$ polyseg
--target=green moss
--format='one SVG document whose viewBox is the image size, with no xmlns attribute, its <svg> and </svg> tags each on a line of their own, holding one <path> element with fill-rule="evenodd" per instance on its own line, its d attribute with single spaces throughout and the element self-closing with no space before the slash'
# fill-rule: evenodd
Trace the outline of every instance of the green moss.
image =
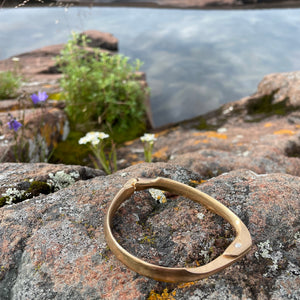
<svg viewBox="0 0 300 300">
<path fill-rule="evenodd" d="M 261 119 L 273 115 L 284 115 L 288 113 L 290 109 L 288 108 L 286 104 L 287 104 L 288 98 L 287 98 L 282 101 L 273 104 L 274 96 L 277 92 L 279 90 L 277 90 L 272 93 L 268 95 L 264 95 L 261 97 L 253 99 L 247 104 L 247 110 L 249 115 L 259 115 L 258 118 Z M 253 120 L 256 121 L 258 120 Z"/>
<path fill-rule="evenodd" d="M 84 133 L 76 131 L 71 131 L 66 141 L 60 142 L 54 151 L 49 161 L 51 163 L 61 163 L 69 165 L 89 165 L 89 155 L 92 154 L 88 147 L 84 145 L 79 145 L 78 142 L 81 137 L 84 136 Z M 92 166 L 91 162 L 89 166 Z"/>
<path fill-rule="evenodd" d="M 1 197 L 0 200 L 0 207 L 4 206 L 5 205 L 8 198 L 9 197 Z"/>
<path fill-rule="evenodd" d="M 30 193 L 33 196 L 37 196 L 41 194 L 49 194 L 51 191 L 51 189 L 49 185 L 45 182 L 37 181 L 33 181 L 30 186 L 26 192 Z"/>
<path fill-rule="evenodd" d="M 111 133 L 107 131 L 111 136 L 115 143 L 119 144 L 123 143 L 127 141 L 133 140 L 141 136 L 145 133 L 146 129 L 146 123 L 142 121 L 134 120 L 132 120 L 127 129 L 125 134 L 123 128 L 117 126 L 115 127 L 114 128 L 113 132 Z"/>
</svg>

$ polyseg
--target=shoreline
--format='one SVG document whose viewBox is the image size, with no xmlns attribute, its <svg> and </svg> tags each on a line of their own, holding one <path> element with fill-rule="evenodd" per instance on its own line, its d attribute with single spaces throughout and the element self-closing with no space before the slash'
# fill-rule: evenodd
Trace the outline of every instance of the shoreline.
<svg viewBox="0 0 300 300">
<path fill-rule="evenodd" d="M 94 2 L 84 1 L 76 1 L 62 0 L 58 2 L 56 1 L 44 1 L 44 3 L 36 2 L 30 2 L 24 6 L 20 6 L 19 8 L 26 7 L 41 7 L 45 6 L 49 7 L 69 5 L 73 6 L 86 7 L 126 7 L 162 9 L 177 9 L 184 10 L 188 9 L 195 10 L 239 10 L 262 9 L 287 9 L 300 8 L 300 1 L 293 1 L 295 0 L 288 1 L 257 3 L 246 3 L 248 4 L 240 3 L 231 3 L 233 4 L 225 3 L 211 3 L 193 4 L 183 3 L 173 4 L 174 1 L 163 1 L 167 3 L 162 4 L 160 1 L 153 0 L 143 2 L 126 0 L 128 1 L 109 0 L 109 2 L 105 1 L 105 3 Z M 13 8 L 21 2 L 19 1 L 14 1 L 6 2 L 1 1 L 0 8 Z"/>
</svg>

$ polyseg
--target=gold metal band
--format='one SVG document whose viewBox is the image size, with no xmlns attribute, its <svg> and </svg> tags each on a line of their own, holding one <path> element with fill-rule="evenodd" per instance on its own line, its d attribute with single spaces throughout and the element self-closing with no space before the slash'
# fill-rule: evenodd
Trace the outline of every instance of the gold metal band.
<svg viewBox="0 0 300 300">
<path fill-rule="evenodd" d="M 104 230 L 107 243 L 111 250 L 121 262 L 137 273 L 160 281 L 171 282 L 186 282 L 198 280 L 209 276 L 227 267 L 244 256 L 250 249 L 252 244 L 252 240 L 249 231 L 245 225 L 232 211 L 215 199 L 204 193 L 196 189 L 173 180 L 159 177 L 155 179 L 141 178 L 129 180 L 117 194 L 112 201 L 107 212 L 104 225 Z M 127 251 L 117 242 L 112 233 L 111 227 L 113 216 L 123 202 L 131 196 L 136 191 L 144 190 L 150 188 L 155 188 L 175 193 L 186 197 L 205 206 L 214 213 L 221 216 L 232 225 L 236 232 L 236 236 L 234 240 L 226 249 L 223 254 L 207 264 L 203 266 L 192 268 L 174 268 L 164 267 L 148 263 L 134 256 Z"/>
</svg>

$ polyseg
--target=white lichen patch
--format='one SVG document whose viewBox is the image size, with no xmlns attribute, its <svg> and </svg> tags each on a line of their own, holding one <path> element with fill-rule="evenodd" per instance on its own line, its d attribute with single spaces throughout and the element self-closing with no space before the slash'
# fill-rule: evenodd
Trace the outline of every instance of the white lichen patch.
<svg viewBox="0 0 300 300">
<path fill-rule="evenodd" d="M 296 243 L 300 243 L 300 232 L 296 232 L 294 236 L 295 241 Z"/>
<path fill-rule="evenodd" d="M 257 245 L 258 249 L 259 250 L 255 252 L 255 257 L 258 259 L 260 259 L 260 257 L 271 260 L 272 264 L 268 266 L 269 270 L 262 276 L 267 277 L 270 275 L 269 272 L 270 271 L 275 271 L 277 270 L 279 266 L 278 265 L 279 261 L 283 258 L 282 252 L 278 251 L 274 251 L 271 245 L 269 240 L 265 240 L 267 241 L 262 242 Z M 280 242 L 278 246 L 280 248 L 282 248 L 282 244 Z"/>
<path fill-rule="evenodd" d="M 5 193 L 2 194 L 3 197 L 7 197 L 6 204 L 11 205 L 15 200 L 23 198 L 25 195 L 26 197 L 26 191 L 24 190 L 19 190 L 15 188 L 8 188 Z M 29 194 L 30 196 L 30 193 Z"/>
<path fill-rule="evenodd" d="M 202 213 L 198 213 L 197 216 L 198 219 L 201 220 L 203 219 L 205 215 Z"/>
<path fill-rule="evenodd" d="M 164 191 L 162 191 L 158 189 L 154 189 L 152 188 L 153 189 L 149 189 L 149 191 L 154 200 L 161 202 L 159 203 L 166 203 L 167 201 L 166 197 L 163 192 Z"/>
<path fill-rule="evenodd" d="M 49 173 L 49 179 L 47 180 L 47 184 L 49 184 L 52 188 L 53 186 L 54 191 L 57 191 L 63 188 L 65 188 L 69 186 L 74 183 L 75 183 L 75 180 L 80 176 L 78 172 L 72 172 L 68 174 L 63 171 L 58 171 L 57 173 L 53 174 L 54 173 Z"/>
</svg>

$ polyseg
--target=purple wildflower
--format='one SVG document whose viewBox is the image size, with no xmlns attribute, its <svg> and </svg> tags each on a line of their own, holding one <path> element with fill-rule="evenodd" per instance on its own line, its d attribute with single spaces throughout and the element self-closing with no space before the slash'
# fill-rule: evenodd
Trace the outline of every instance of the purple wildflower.
<svg viewBox="0 0 300 300">
<path fill-rule="evenodd" d="M 39 90 L 38 94 L 33 94 L 32 93 L 31 98 L 34 104 L 39 104 L 37 103 L 43 102 L 47 100 L 48 96 L 46 92 L 40 92 Z"/>
<path fill-rule="evenodd" d="M 9 129 L 17 131 L 22 125 L 21 123 L 16 120 L 17 119 L 12 118 L 7 124 L 9 127 Z"/>
</svg>

